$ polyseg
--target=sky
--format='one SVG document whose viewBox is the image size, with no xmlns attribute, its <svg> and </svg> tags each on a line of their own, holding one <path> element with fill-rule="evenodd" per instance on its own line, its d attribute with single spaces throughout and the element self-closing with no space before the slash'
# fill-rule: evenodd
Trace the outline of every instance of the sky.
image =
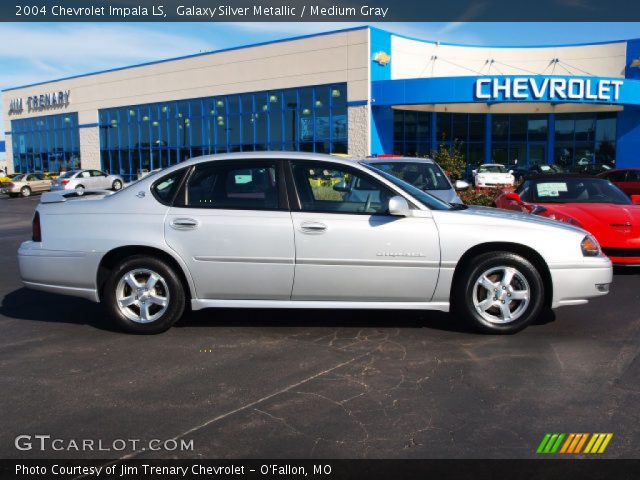
<svg viewBox="0 0 640 480">
<path fill-rule="evenodd" d="M 5 46 L 0 52 L 0 89 L 150 61 L 301 35 L 358 26 L 350 23 L 211 23 L 0 23 L 0 45 Z M 461 22 L 439 23 L 387 23 L 373 25 L 393 32 L 435 41 L 482 45 L 537 45 L 596 42 L 640 37 L 640 23 L 465 23 Z M 0 123 L 0 132 L 6 127 Z"/>
</svg>

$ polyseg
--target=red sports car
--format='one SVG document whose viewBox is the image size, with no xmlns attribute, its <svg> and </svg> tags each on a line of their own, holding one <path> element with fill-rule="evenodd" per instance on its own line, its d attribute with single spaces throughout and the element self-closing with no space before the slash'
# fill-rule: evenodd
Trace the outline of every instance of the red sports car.
<svg viewBox="0 0 640 480">
<path fill-rule="evenodd" d="M 495 199 L 496 206 L 500 208 L 531 213 L 575 225 L 584 229 L 593 234 L 600 244 L 604 253 L 609 256 L 614 264 L 640 266 L 640 195 L 634 195 L 630 198 L 617 187 L 607 180 L 599 178 L 580 175 L 561 174 L 530 177 L 515 190 L 505 190 Z"/>
<path fill-rule="evenodd" d="M 640 169 L 615 169 L 599 174 L 598 177 L 603 178 L 610 181 L 628 195 L 640 195 Z"/>
</svg>

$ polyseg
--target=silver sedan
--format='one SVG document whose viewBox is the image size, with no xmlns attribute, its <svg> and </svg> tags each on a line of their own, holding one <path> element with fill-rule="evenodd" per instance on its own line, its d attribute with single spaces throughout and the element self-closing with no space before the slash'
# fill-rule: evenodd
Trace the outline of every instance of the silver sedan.
<svg viewBox="0 0 640 480">
<path fill-rule="evenodd" d="M 51 188 L 52 191 L 61 190 L 75 190 L 82 194 L 85 189 L 110 189 L 116 191 L 120 190 L 124 186 L 124 181 L 121 176 L 106 173 L 102 171 L 89 169 L 75 170 L 63 173 L 56 179 L 52 181 Z"/>
<path fill-rule="evenodd" d="M 208 156 L 189 160 L 148 176 L 117 193 L 78 196 L 75 192 L 45 192 L 33 219 L 33 239 L 22 244 L 17 254 L 22 278 L 27 287 L 81 297 L 103 303 L 111 318 L 127 332 L 156 333 L 166 330 L 182 316 L 188 305 L 194 310 L 212 307 L 243 308 L 345 308 L 450 310 L 480 330 L 493 333 L 513 333 L 527 326 L 546 309 L 585 303 L 591 298 L 607 294 L 612 278 L 612 266 L 593 237 L 580 228 L 536 216 L 444 202 L 397 178 L 362 162 L 314 154 L 275 152 L 258 152 Z M 365 189 L 365 195 L 353 195 L 357 188 Z"/>
</svg>

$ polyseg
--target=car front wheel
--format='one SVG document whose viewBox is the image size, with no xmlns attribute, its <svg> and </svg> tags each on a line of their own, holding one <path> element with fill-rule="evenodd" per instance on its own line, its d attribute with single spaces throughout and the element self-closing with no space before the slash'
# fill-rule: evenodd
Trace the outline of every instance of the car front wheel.
<svg viewBox="0 0 640 480">
<path fill-rule="evenodd" d="M 144 255 L 138 255 L 126 259 L 119 263 L 111 272 L 106 282 L 103 298 L 110 315 L 117 325 L 128 332 L 142 334 L 151 334 L 160 333 L 170 328 L 183 314 L 185 307 L 185 294 L 180 279 L 170 266 L 161 260 Z"/>
<path fill-rule="evenodd" d="M 121 189 L 122 187 L 122 182 L 119 180 L 114 180 L 112 184 L 112 190 L 117 191 Z"/>
<path fill-rule="evenodd" d="M 507 252 L 490 252 L 480 255 L 468 264 L 458 279 L 454 288 L 452 302 L 452 309 L 454 313 L 471 323 L 475 328 L 485 333 L 504 334 L 514 333 L 523 329 L 536 319 L 544 306 L 545 293 L 544 284 L 540 274 L 534 265 L 522 256 Z"/>
</svg>

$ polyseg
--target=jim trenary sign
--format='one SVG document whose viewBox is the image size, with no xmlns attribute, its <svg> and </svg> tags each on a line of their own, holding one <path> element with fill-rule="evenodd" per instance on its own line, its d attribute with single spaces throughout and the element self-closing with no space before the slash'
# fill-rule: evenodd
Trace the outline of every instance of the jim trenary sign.
<svg viewBox="0 0 640 480">
<path fill-rule="evenodd" d="M 560 102 L 564 101 L 603 102 L 618 102 L 624 81 L 616 79 L 588 78 L 546 77 L 526 76 L 524 77 L 484 77 L 476 79 L 474 94 L 476 100 L 497 101 L 541 101 Z"/>
</svg>

